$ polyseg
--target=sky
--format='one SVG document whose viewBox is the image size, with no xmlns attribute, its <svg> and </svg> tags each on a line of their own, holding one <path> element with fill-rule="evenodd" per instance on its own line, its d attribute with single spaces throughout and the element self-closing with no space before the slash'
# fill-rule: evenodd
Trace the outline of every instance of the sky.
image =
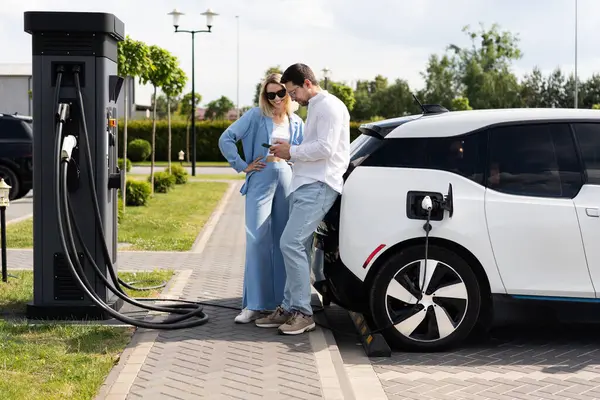
<svg viewBox="0 0 600 400">
<path fill-rule="evenodd" d="M 31 36 L 23 31 L 23 12 L 28 11 L 83 11 L 112 13 L 124 22 L 126 34 L 137 40 L 163 47 L 178 58 L 189 79 L 186 91 L 191 91 L 192 51 L 190 34 L 174 33 L 171 16 L 166 15 L 175 8 L 186 14 L 180 19 L 180 29 L 206 29 L 206 19 L 201 13 L 210 8 L 219 15 L 214 19 L 212 33 L 201 33 L 196 36 L 195 57 L 196 91 L 202 95 L 201 107 L 225 94 L 235 104 L 238 100 L 241 107 L 252 104 L 255 87 L 268 67 L 275 66 L 285 67 L 296 62 L 307 63 L 320 78 L 324 67 L 331 69 L 331 79 L 351 84 L 359 79 L 372 79 L 379 73 L 392 82 L 398 78 L 406 79 L 412 88 L 419 89 L 424 85 L 420 72 L 424 71 L 429 55 L 435 53 L 441 54 L 450 43 L 468 47 L 471 40 L 461 31 L 465 24 L 477 29 L 482 22 L 487 28 L 495 23 L 519 36 L 523 57 L 514 64 L 513 71 L 520 77 L 537 65 L 545 74 L 560 66 L 567 74 L 573 73 L 575 64 L 575 3 L 578 7 L 577 34 L 577 67 L 580 80 L 600 71 L 600 54 L 597 43 L 600 18 L 600 0 L 295 0 L 23 0 L 0 0 L 0 63 L 31 63 Z M 136 104 L 149 105 L 152 87 L 140 86 L 137 90 Z"/>
</svg>

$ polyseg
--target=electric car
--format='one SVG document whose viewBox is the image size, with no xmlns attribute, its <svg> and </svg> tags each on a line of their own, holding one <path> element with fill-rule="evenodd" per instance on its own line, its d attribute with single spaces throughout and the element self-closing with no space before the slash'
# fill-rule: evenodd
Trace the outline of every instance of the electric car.
<svg viewBox="0 0 600 400">
<path fill-rule="evenodd" d="M 459 345 L 471 332 L 485 331 L 492 320 L 495 298 L 592 302 L 600 296 L 600 110 L 576 109 L 509 109 L 450 112 L 442 107 L 424 107 L 424 113 L 361 125 L 361 135 L 351 143 L 351 158 L 342 194 L 315 231 L 312 255 L 312 285 L 321 293 L 325 304 L 333 302 L 347 309 L 364 314 L 375 330 L 381 331 L 392 346 L 415 351 L 436 351 Z"/>
</svg>

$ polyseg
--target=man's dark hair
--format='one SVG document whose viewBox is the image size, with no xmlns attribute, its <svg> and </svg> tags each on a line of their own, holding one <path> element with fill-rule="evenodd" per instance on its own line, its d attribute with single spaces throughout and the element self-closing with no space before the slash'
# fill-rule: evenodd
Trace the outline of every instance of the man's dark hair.
<svg viewBox="0 0 600 400">
<path fill-rule="evenodd" d="M 302 86 L 305 80 L 309 80 L 313 85 L 318 85 L 318 82 L 311 68 L 304 64 L 300 63 L 296 63 L 288 67 L 282 75 L 281 79 L 281 83 L 284 84 L 290 82 L 298 86 Z"/>
</svg>

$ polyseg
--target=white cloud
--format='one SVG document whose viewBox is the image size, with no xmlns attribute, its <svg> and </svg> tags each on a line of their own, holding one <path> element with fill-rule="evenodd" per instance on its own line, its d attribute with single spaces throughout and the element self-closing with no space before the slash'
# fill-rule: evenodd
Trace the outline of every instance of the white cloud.
<svg viewBox="0 0 600 400">
<path fill-rule="evenodd" d="M 90 0 L 2 0 L 0 11 L 0 63 L 30 62 L 31 58 L 31 37 L 23 31 L 23 12 L 28 10 L 99 11 L 113 13 L 125 23 L 126 32 L 136 39 L 164 47 L 178 57 L 183 68 L 191 78 L 191 41 L 189 35 L 173 33 L 169 11 L 176 7 L 187 14 L 181 19 L 181 28 L 204 29 L 204 17 L 199 14 L 211 6 L 220 15 L 215 18 L 213 33 L 196 35 L 196 90 L 203 95 L 203 104 L 224 95 L 236 101 L 236 15 L 240 15 L 240 104 L 251 104 L 255 85 L 267 68 L 274 65 L 286 66 L 299 61 L 307 63 L 318 72 L 327 65 L 332 71 L 333 79 L 349 81 L 372 78 L 379 73 L 391 80 L 401 77 L 417 88 L 423 84 L 420 75 L 430 54 L 443 52 L 449 42 L 469 46 L 469 40 L 460 30 L 469 23 L 475 29 L 481 21 L 488 27 L 495 22 L 505 29 L 519 34 L 524 57 L 515 64 L 515 71 L 520 74 L 528 73 L 535 64 L 547 72 L 560 65 L 567 75 L 574 70 L 574 0 L 416 0 L 212 0 L 208 1 L 176 0 L 105 0 L 101 2 Z M 596 0 L 579 0 L 579 75 L 584 78 L 600 70 L 597 58 L 596 27 L 600 21 L 600 3 Z M 148 104 L 151 89 L 143 88 L 139 102 Z"/>
</svg>

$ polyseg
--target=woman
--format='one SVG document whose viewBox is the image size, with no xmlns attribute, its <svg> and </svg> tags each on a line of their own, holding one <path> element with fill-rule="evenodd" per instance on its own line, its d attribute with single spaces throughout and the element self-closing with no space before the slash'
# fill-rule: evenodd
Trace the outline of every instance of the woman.
<svg viewBox="0 0 600 400">
<path fill-rule="evenodd" d="M 234 320 L 238 323 L 249 323 L 260 317 L 261 313 L 273 310 L 282 302 L 286 276 L 283 258 L 280 250 L 279 241 L 288 218 L 289 210 L 288 199 L 292 174 L 291 166 L 285 160 L 274 157 L 265 145 L 273 143 L 274 138 L 288 140 L 293 144 L 300 144 L 303 136 L 304 122 L 294 112 L 298 107 L 297 103 L 293 102 L 280 82 L 281 74 L 270 74 L 263 83 L 259 98 L 259 106 L 251 109 L 245 113 L 222 134 L 219 140 L 219 147 L 224 157 L 237 172 L 246 172 L 246 180 L 240 192 L 245 196 L 246 256 L 243 288 L 242 311 Z M 236 144 L 241 139 L 245 159 L 240 158 Z"/>
</svg>

